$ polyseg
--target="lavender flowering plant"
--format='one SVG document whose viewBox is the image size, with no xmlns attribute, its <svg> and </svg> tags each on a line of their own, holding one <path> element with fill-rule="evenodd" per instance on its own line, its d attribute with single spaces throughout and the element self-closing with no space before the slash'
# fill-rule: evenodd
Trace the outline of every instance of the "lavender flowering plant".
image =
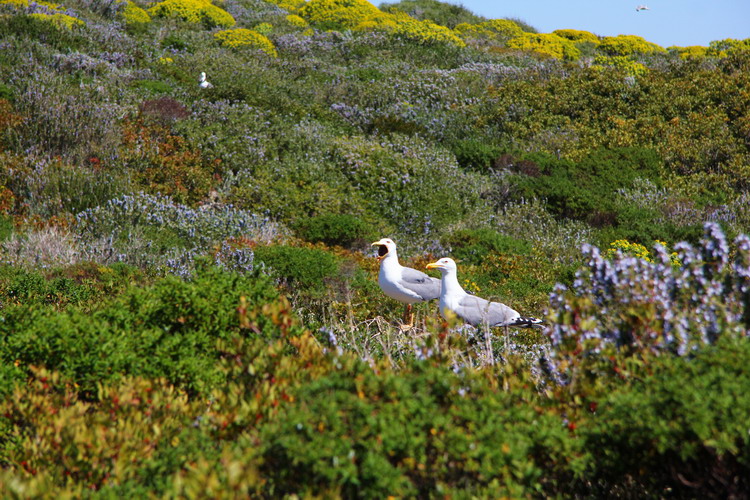
<svg viewBox="0 0 750 500">
<path fill-rule="evenodd" d="M 742 234 L 735 239 L 732 251 L 718 223 L 707 223 L 704 227 L 704 236 L 696 247 L 683 242 L 675 245 L 681 265 L 673 265 L 665 248 L 656 244 L 654 262 L 618 253 L 613 260 L 606 260 L 596 246 L 584 245 L 583 250 L 587 258 L 587 266 L 579 271 L 571 289 L 558 284 L 550 299 L 550 325 L 546 330 L 554 347 L 553 363 L 561 375 L 575 373 L 574 367 L 586 360 L 614 359 L 615 354 L 623 352 L 645 357 L 669 352 L 681 356 L 689 355 L 704 346 L 713 344 L 723 335 L 747 336 L 750 323 L 750 238 Z"/>
</svg>

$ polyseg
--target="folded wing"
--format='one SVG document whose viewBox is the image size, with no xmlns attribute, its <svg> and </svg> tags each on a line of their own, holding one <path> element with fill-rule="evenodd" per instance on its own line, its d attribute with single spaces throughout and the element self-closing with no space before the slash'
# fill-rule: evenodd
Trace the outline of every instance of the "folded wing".
<svg viewBox="0 0 750 500">
<path fill-rule="evenodd" d="M 414 269 L 404 267 L 401 274 L 400 284 L 405 288 L 419 295 L 425 301 L 439 298 L 441 289 L 441 284 L 440 280 L 433 278 L 422 272 Z"/>
<path fill-rule="evenodd" d="M 517 311 L 501 303 L 488 301 L 479 297 L 469 295 L 465 295 L 460 301 L 455 311 L 456 315 L 472 325 L 477 326 L 484 324 L 491 326 L 507 326 L 514 325 L 521 316 Z"/>
</svg>

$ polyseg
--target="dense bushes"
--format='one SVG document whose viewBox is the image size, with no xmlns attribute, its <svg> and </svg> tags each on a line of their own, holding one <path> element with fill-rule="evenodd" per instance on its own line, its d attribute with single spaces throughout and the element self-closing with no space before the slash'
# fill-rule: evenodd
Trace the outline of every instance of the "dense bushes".
<svg viewBox="0 0 750 500">
<path fill-rule="evenodd" d="M 326 287 L 326 280 L 335 276 L 338 270 L 338 264 L 334 256 L 319 249 L 302 248 L 280 245 L 255 247 L 255 257 L 258 262 L 263 262 L 271 274 L 279 278 L 289 286 L 316 293 L 322 293 Z"/>
<path fill-rule="evenodd" d="M 295 231 L 304 239 L 311 242 L 321 242 L 330 246 L 337 245 L 345 247 L 350 247 L 355 244 L 363 245 L 369 239 L 374 237 L 372 229 L 362 220 L 354 216 L 346 214 L 330 214 L 317 216 L 299 220 L 295 225 Z"/>
<path fill-rule="evenodd" d="M 641 39 L 567 30 L 541 35 L 521 21 L 478 18 L 461 7 L 421 0 L 383 6 L 348 0 L 229 0 L 169 1 L 150 5 L 153 18 L 130 2 L 77 2 L 63 7 L 22 1 L 0 6 L 0 261 L 0 491 L 20 497 L 452 496 L 465 497 L 742 496 L 748 465 L 746 385 L 748 305 L 747 238 L 736 237 L 750 226 L 748 41 L 719 40 L 703 50 L 664 50 Z M 449 330 L 430 303 L 418 305 L 414 328 L 400 329 L 401 305 L 378 290 L 376 253 L 363 247 L 385 234 L 397 241 L 403 264 L 419 269 L 442 254 L 458 258 L 464 288 L 546 319 L 547 329 L 533 332 Z M 30 14 L 63 14 L 73 29 Z M 598 254 L 591 243 L 636 255 Z M 196 83 L 202 70 L 214 85 L 207 90 Z M 647 252 L 657 238 L 671 249 Z"/>
<path fill-rule="evenodd" d="M 451 249 L 451 253 L 453 257 L 463 263 L 476 265 L 491 254 L 507 254 L 524 255 L 530 253 L 531 247 L 527 242 L 510 237 L 488 229 L 464 230 L 455 232 L 444 238 L 443 243 L 446 247 Z"/>
<path fill-rule="evenodd" d="M 750 384 L 746 367 L 750 357 L 750 345 L 746 339 L 724 339 L 715 347 L 698 352 L 692 359 L 668 357 L 653 363 L 648 375 L 642 379 L 636 378 L 597 401 L 595 414 L 579 427 L 579 433 L 591 455 L 587 477 L 596 496 L 608 496 L 617 491 L 640 491 L 639 495 L 658 496 L 667 491 L 682 497 L 699 497 L 712 498 L 744 495 L 750 487 L 750 445 L 747 434 L 748 417 L 750 406 L 747 389 Z"/>
<path fill-rule="evenodd" d="M 551 211 L 562 217 L 588 219 L 594 222 L 596 217 L 615 211 L 615 195 L 619 189 L 630 188 L 636 179 L 649 180 L 657 186 L 661 183 L 662 168 L 661 161 L 656 152 L 639 148 L 622 148 L 614 150 L 599 150 L 575 163 L 542 155 L 528 157 L 525 163 L 519 162 L 517 167 L 524 176 L 518 182 L 518 196 L 526 198 L 535 197 L 545 199 Z"/>
<path fill-rule="evenodd" d="M 207 0 L 164 0 L 149 8 L 148 12 L 151 16 L 158 17 L 173 17 L 178 18 L 190 23 L 203 23 L 207 28 L 218 27 L 230 27 L 234 25 L 235 21 L 231 14 L 212 4 Z"/>
<path fill-rule="evenodd" d="M 181 356 L 168 349 L 143 348 L 141 334 L 130 355 L 124 343 L 137 329 L 116 337 L 120 344 L 69 351 L 62 363 L 55 355 L 48 358 L 60 371 L 28 366 L 25 350 L 9 351 L 10 342 L 4 343 L 4 378 L 19 381 L 0 405 L 0 459 L 6 465 L 0 479 L 6 491 L 79 493 L 90 488 L 104 494 L 146 492 L 162 495 L 229 491 L 255 495 L 332 494 L 361 496 L 458 494 L 465 491 L 480 496 L 612 495 L 626 489 L 646 496 L 674 490 L 686 496 L 743 493 L 748 469 L 746 365 L 750 359 L 750 345 L 744 336 L 723 335 L 714 345 L 693 350 L 690 356 L 659 355 L 634 358 L 628 350 L 612 351 L 601 359 L 615 369 L 590 372 L 591 364 L 569 364 L 568 374 L 588 377 L 590 385 L 545 383 L 543 392 L 538 390 L 539 379 L 517 353 L 506 352 L 503 363 L 470 369 L 454 356 L 465 342 L 461 335 L 442 330 L 424 340 L 418 359 L 402 360 L 399 368 L 338 350 L 335 342 L 327 349 L 297 327 L 285 301 L 277 301 L 267 282 L 207 269 L 190 285 L 170 278 L 140 292 L 130 289 L 84 319 L 71 305 L 54 324 L 75 326 L 77 335 L 68 339 L 68 346 L 81 345 L 91 336 L 86 324 L 114 332 L 131 317 L 161 331 L 161 346 L 180 338 Z M 118 374 L 76 363 L 99 358 L 102 367 L 121 366 L 122 359 L 131 357 L 131 366 Z M 194 363 L 192 377 L 181 378 L 176 360 Z M 214 332 L 200 346 L 189 342 L 202 332 Z M 593 353 L 571 353 L 583 361 Z M 4 316 L 19 325 L 16 315 Z M 96 323 L 105 314 L 109 322 Z"/>
<path fill-rule="evenodd" d="M 96 393 L 98 384 L 117 379 L 127 374 L 155 378 L 162 377 L 190 391 L 209 391 L 220 379 L 220 374 L 213 366 L 219 354 L 215 349 L 216 339 L 227 339 L 237 334 L 241 326 L 236 312 L 241 296 L 246 297 L 248 312 L 275 297 L 276 293 L 266 280 L 258 277 L 251 279 L 206 269 L 191 282 L 183 282 L 175 278 L 164 279 L 146 288 L 132 287 L 123 291 L 120 296 L 97 307 L 70 305 L 63 313 L 47 307 L 35 307 L 35 303 L 59 304 L 62 299 L 55 297 L 61 293 L 72 304 L 90 299 L 81 293 L 92 293 L 63 279 L 46 284 L 40 276 L 33 273 L 19 276 L 5 286 L 4 296 L 19 303 L 16 307 L 6 308 L 3 314 L 1 356 L 7 366 L 23 366 L 42 365 L 60 372 L 78 385 L 80 392 L 92 398 Z M 256 320 L 253 330 L 261 335 L 267 320 L 261 317 Z M 2 389 L 6 393 L 13 383 L 11 378 Z M 22 377 L 24 373 L 16 371 L 16 377 Z"/>
</svg>

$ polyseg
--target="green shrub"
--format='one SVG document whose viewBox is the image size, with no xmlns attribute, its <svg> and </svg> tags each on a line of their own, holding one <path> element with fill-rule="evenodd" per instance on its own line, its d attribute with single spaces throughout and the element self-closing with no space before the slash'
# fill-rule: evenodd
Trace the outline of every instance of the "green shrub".
<svg viewBox="0 0 750 500">
<path fill-rule="evenodd" d="M 531 245 L 527 242 L 510 237 L 489 229 L 480 229 L 476 230 L 462 230 L 454 232 L 443 238 L 442 244 L 451 249 L 451 255 L 461 262 L 470 265 L 479 265 L 490 254 L 499 254 L 528 255 L 531 250 Z"/>
<path fill-rule="evenodd" d="M 627 383 L 596 400 L 596 411 L 585 418 L 577 428 L 588 452 L 585 482 L 593 487 L 595 497 L 608 496 L 616 491 L 640 491 L 639 496 L 658 496 L 667 491 L 679 498 L 707 498 L 728 497 L 750 488 L 750 441 L 747 430 L 750 426 L 750 378 L 747 367 L 750 362 L 750 342 L 745 338 L 721 341 L 717 346 L 705 348 L 689 357 L 662 356 L 649 364 L 645 377 L 630 377 Z"/>
<path fill-rule="evenodd" d="M 14 92 L 12 88 L 6 85 L 2 84 L 0 84 L 0 99 L 6 100 L 12 104 L 14 101 Z"/>
<path fill-rule="evenodd" d="M 441 368 L 420 364 L 401 373 L 389 371 L 378 374 L 363 363 L 341 360 L 342 368 L 301 386 L 294 392 L 294 402 L 284 406 L 278 416 L 261 429 L 263 466 L 261 474 L 269 479 L 268 488 L 276 495 L 298 493 L 320 495 L 335 492 L 344 497 L 381 498 L 386 496 L 431 498 L 436 496 L 523 497 L 541 493 L 543 483 L 557 454 L 566 447 L 566 431 L 555 416 L 535 411 L 533 403 L 516 391 L 496 391 L 486 378 L 473 374 L 453 374 Z"/>
<path fill-rule="evenodd" d="M 615 149 L 601 149 L 591 153 L 577 163 L 564 159 L 559 160 L 549 155 L 530 155 L 527 159 L 535 166 L 525 168 L 529 174 L 518 178 L 518 195 L 525 198 L 537 197 L 546 200 L 548 208 L 557 215 L 571 218 L 588 219 L 594 223 L 600 216 L 615 209 L 615 195 L 618 189 L 630 187 L 637 178 L 647 179 L 657 185 L 661 184 L 662 161 L 654 151 L 643 148 L 619 148 Z M 614 223 L 605 219 L 604 225 Z"/>
<path fill-rule="evenodd" d="M 29 15 L 0 16 L 0 38 L 15 37 L 20 39 L 35 40 L 59 50 L 80 50 L 89 45 L 89 41 L 81 29 L 72 30 L 60 27 L 55 23 Z"/>
<path fill-rule="evenodd" d="M 294 228 L 297 234 L 304 239 L 313 243 L 322 242 L 329 246 L 335 246 L 350 247 L 356 244 L 361 245 L 370 236 L 372 231 L 366 223 L 356 216 L 345 214 L 328 214 L 297 220 Z"/>
<path fill-rule="evenodd" d="M 249 278 L 212 268 L 203 269 L 192 282 L 184 282 L 174 277 L 165 278 L 148 287 L 131 286 L 117 297 L 92 310 L 88 307 L 70 307 L 61 313 L 54 308 L 33 306 L 44 300 L 39 294 L 48 291 L 65 294 L 80 301 L 86 299 L 91 292 L 65 279 L 46 284 L 38 274 L 28 273 L 16 277 L 5 295 L 22 297 L 28 304 L 4 311 L 4 320 L 0 325 L 0 358 L 4 364 L 39 365 L 58 371 L 79 385 L 80 391 L 90 398 L 97 393 L 97 385 L 128 375 L 162 377 L 190 391 L 206 392 L 222 379 L 216 365 L 218 354 L 215 347 L 217 339 L 231 339 L 250 331 L 241 329 L 237 311 L 241 296 L 246 297 L 248 314 L 278 296 L 268 280 L 258 276 Z M 270 318 L 259 316 L 255 321 L 254 331 L 269 336 Z"/>
<path fill-rule="evenodd" d="M 172 87 L 168 84 L 160 80 L 135 80 L 131 85 L 136 88 L 142 89 L 154 94 L 164 94 L 172 92 Z"/>
<path fill-rule="evenodd" d="M 326 280 L 333 278 L 337 273 L 339 268 L 337 260 L 332 254 L 319 249 L 303 248 L 279 245 L 259 246 L 254 249 L 256 262 L 262 262 L 270 271 L 272 275 L 277 277 L 290 286 L 298 287 L 313 293 L 321 293 L 325 290 Z"/>
<path fill-rule="evenodd" d="M 172 49 L 178 51 L 183 51 L 192 52 L 192 46 L 186 41 L 182 37 L 175 33 L 170 33 L 161 40 L 161 47 L 167 49 Z"/>
<path fill-rule="evenodd" d="M 458 164 L 463 168 L 474 170 L 481 172 L 487 172 L 493 165 L 495 161 L 501 154 L 501 150 L 497 147 L 480 140 L 468 139 L 454 143 L 451 148 L 456 157 Z"/>
<path fill-rule="evenodd" d="M 453 29 L 458 25 L 462 23 L 474 24 L 484 21 L 484 18 L 476 15 L 462 5 L 456 5 L 436 0 L 402 0 L 395 3 L 384 3 L 380 4 L 380 9 L 385 12 L 399 11 L 409 15 L 414 18 L 420 20 L 429 20 L 439 25 Z"/>
<path fill-rule="evenodd" d="M 13 221 L 12 217 L 4 215 L 0 215 L 0 243 L 6 240 L 13 232 Z"/>
</svg>

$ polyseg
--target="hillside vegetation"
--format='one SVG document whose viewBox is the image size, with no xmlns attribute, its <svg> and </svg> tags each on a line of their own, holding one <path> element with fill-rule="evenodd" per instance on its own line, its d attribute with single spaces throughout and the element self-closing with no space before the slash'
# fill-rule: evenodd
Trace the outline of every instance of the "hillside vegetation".
<svg viewBox="0 0 750 500">
<path fill-rule="evenodd" d="M 8 498 L 247 497 L 634 497 L 743 498 L 750 492 L 750 237 L 750 39 L 712 41 L 708 47 L 661 47 L 634 35 L 606 37 L 570 28 L 541 34 L 524 20 L 483 18 L 459 6 L 428 0 L 408 0 L 376 6 L 364 0 L 70 0 L 61 4 L 0 0 L 0 399 L 0 491 Z M 400 329 L 401 305 L 379 291 L 373 242 L 385 236 L 397 242 L 402 263 L 421 270 L 440 256 L 456 258 L 463 288 L 545 320 L 544 328 L 530 331 L 478 330 L 439 318 L 435 303 L 418 305 L 416 327 Z"/>
</svg>

